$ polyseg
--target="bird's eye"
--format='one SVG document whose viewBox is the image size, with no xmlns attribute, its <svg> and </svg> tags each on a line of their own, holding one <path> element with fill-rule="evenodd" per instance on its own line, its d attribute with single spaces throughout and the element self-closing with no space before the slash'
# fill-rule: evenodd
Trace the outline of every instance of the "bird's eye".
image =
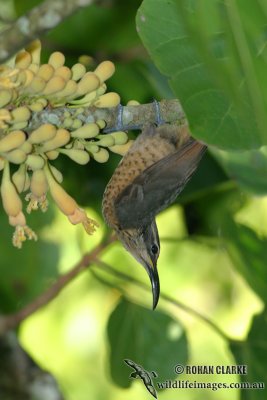
<svg viewBox="0 0 267 400">
<path fill-rule="evenodd" d="M 151 247 L 151 250 L 152 254 L 156 255 L 158 252 L 158 246 L 155 244 L 154 243 Z"/>
</svg>

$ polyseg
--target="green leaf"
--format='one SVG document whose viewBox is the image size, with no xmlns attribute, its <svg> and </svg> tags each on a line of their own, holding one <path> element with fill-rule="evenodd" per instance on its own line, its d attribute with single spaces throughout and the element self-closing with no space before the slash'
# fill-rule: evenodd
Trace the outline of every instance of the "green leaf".
<svg viewBox="0 0 267 400">
<path fill-rule="evenodd" d="M 266 303 L 267 301 L 267 275 L 266 271 L 267 249 L 267 239 L 258 237 L 255 231 L 241 224 L 237 224 L 230 218 L 225 218 L 223 226 L 223 233 L 228 240 L 227 245 L 228 252 L 238 270 L 246 280 L 251 287 Z"/>
<path fill-rule="evenodd" d="M 171 379 L 175 374 L 173 368 L 177 361 L 182 364 L 186 364 L 188 356 L 187 341 L 185 333 L 182 326 L 165 313 L 158 311 L 152 311 L 122 299 L 110 316 L 107 329 L 110 348 L 110 371 L 113 381 L 118 385 L 125 388 L 131 386 L 132 380 L 128 378 L 133 371 L 124 363 L 124 359 L 130 359 L 144 368 L 148 372 L 155 371 L 160 380 Z"/>
<path fill-rule="evenodd" d="M 58 275 L 58 269 L 59 249 L 57 244 L 44 241 L 40 239 L 36 242 L 28 241 L 24 242 L 22 249 L 15 248 L 12 244 L 12 235 L 14 228 L 9 226 L 7 220 L 7 216 L 2 212 L 0 215 L 0 221 L 1 231 L 3 232 L 0 243 L 0 273 L 1 277 L 0 282 L 0 312 L 7 313 L 16 311 L 29 303 L 47 288 Z M 38 213 L 28 217 L 29 224 L 37 233 L 41 228 L 41 226 L 46 224 L 51 223 L 52 211 L 48 211 L 45 215 Z"/>
<path fill-rule="evenodd" d="M 253 193 L 261 195 L 267 194 L 267 147 L 263 146 L 258 150 L 254 150 L 239 152 L 216 150 L 212 151 L 215 156 L 223 166 L 230 177 L 238 182 L 238 184 L 246 190 Z"/>
<path fill-rule="evenodd" d="M 248 373 L 247 375 L 241 375 L 241 382 L 261 382 L 266 384 L 267 380 L 267 340 L 266 336 L 267 326 L 267 315 L 266 310 L 263 313 L 254 317 L 253 323 L 247 339 L 245 342 L 233 342 L 229 345 L 238 365 L 246 365 Z M 266 390 L 262 389 L 245 389 L 241 391 L 241 400 L 266 400 Z"/>
<path fill-rule="evenodd" d="M 224 149 L 247 149 L 256 148 L 267 143 L 267 135 L 266 131 L 267 121 L 267 86 L 266 63 L 267 58 L 266 35 L 266 20 L 267 10 L 262 1 L 246 0 L 235 2 L 212 0 L 144 0 L 137 14 L 137 29 L 144 44 L 156 65 L 162 73 L 169 77 L 171 86 L 175 94 L 181 101 L 190 123 L 194 136 L 208 143 Z"/>
</svg>

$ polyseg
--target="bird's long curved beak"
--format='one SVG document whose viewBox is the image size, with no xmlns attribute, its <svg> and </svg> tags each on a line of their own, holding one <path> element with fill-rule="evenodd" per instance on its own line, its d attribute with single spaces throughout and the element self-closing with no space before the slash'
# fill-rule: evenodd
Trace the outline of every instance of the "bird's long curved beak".
<svg viewBox="0 0 267 400">
<path fill-rule="evenodd" d="M 146 269 L 147 271 L 151 282 L 153 299 L 153 310 L 155 309 L 158 303 L 160 292 L 160 284 L 159 277 L 157 269 L 157 266 L 155 265 L 146 264 Z"/>
</svg>

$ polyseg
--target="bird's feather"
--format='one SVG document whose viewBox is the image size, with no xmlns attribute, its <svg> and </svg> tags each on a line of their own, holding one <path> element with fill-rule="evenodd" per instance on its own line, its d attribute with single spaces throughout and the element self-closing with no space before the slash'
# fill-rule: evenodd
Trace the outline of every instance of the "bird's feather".
<svg viewBox="0 0 267 400">
<path fill-rule="evenodd" d="M 191 138 L 183 147 L 171 154 L 161 159 L 146 169 L 129 185 L 125 188 L 115 201 L 115 210 L 121 229 L 138 228 L 146 225 L 161 211 L 174 201 L 177 196 L 183 189 L 185 185 L 192 175 L 207 147 Z"/>
</svg>

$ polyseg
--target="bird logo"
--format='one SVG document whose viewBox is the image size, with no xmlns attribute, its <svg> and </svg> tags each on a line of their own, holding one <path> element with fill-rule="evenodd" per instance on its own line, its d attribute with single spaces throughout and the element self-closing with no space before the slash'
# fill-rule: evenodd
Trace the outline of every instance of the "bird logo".
<svg viewBox="0 0 267 400">
<path fill-rule="evenodd" d="M 157 399 L 157 393 L 152 380 L 151 375 L 153 375 L 153 377 L 157 377 L 157 375 L 154 371 L 150 373 L 147 371 L 141 366 L 137 364 L 133 361 L 129 359 L 124 359 L 124 362 L 135 371 L 130 374 L 130 378 L 137 379 L 135 378 L 140 378 L 143 382 L 146 388 L 153 397 Z"/>
</svg>

